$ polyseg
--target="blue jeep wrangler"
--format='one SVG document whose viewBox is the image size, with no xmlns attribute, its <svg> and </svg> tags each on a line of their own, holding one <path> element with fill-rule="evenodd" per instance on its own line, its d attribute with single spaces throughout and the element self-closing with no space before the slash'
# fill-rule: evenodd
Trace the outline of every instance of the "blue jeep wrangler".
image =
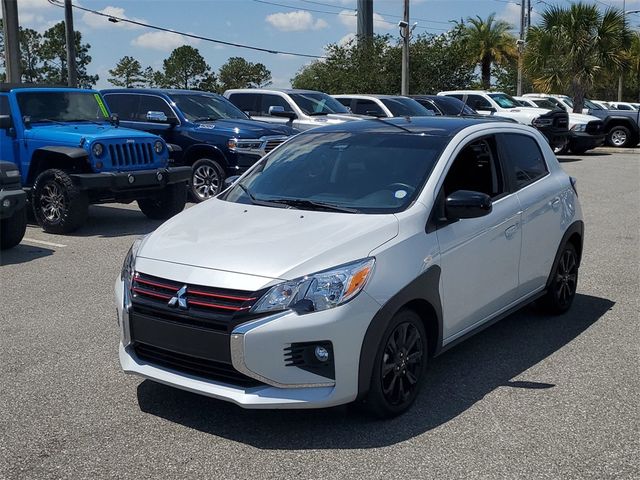
<svg viewBox="0 0 640 480">
<path fill-rule="evenodd" d="M 169 147 L 164 140 L 154 135 L 119 127 L 117 117 L 111 115 L 98 91 L 67 88 L 45 88 L 0 84 L 0 159 L 11 161 L 19 167 L 24 186 L 28 193 L 36 221 L 45 231 L 53 233 L 68 233 L 78 228 L 86 220 L 89 203 L 121 202 L 126 203 L 136 200 L 143 213 L 151 219 L 166 219 L 183 210 L 186 200 L 186 185 L 190 175 L 190 168 L 169 166 Z"/>
<path fill-rule="evenodd" d="M 178 164 L 192 167 L 192 177 L 190 182 L 191 196 L 197 202 L 203 201 L 219 193 L 224 187 L 224 178 L 242 174 L 260 158 L 283 142 L 297 131 L 285 125 L 281 126 L 252 120 L 225 98 L 219 95 L 207 92 L 187 90 L 143 89 L 109 89 L 101 91 L 111 110 L 118 114 L 123 126 L 141 130 L 162 136 L 166 141 L 179 146 L 182 150 L 173 156 L 173 160 Z"/>
</svg>

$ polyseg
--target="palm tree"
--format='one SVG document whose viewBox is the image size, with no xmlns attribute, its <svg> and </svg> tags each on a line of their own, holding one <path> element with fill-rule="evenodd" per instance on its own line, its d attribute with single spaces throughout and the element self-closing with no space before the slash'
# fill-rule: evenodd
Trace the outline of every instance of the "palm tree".
<svg viewBox="0 0 640 480">
<path fill-rule="evenodd" d="M 490 89 L 491 72 L 491 68 L 494 63 L 503 63 L 516 56 L 515 47 L 515 38 L 508 32 L 512 26 L 508 23 L 501 20 L 495 21 L 495 13 L 493 13 L 485 20 L 478 16 L 474 18 L 469 17 L 467 20 L 468 24 L 464 26 L 464 33 L 468 51 L 474 62 L 480 66 L 482 83 L 484 89 Z"/>
<path fill-rule="evenodd" d="M 574 99 L 574 112 L 578 113 L 582 111 L 585 95 L 593 85 L 598 75 L 610 69 L 619 71 L 625 64 L 625 54 L 630 42 L 630 31 L 625 27 L 622 11 L 609 9 L 601 13 L 595 5 L 579 2 L 566 7 L 552 6 L 543 12 L 541 24 L 530 29 L 527 39 L 527 48 L 525 54 L 525 68 L 532 80 L 535 87 L 545 92 L 570 90 Z"/>
</svg>

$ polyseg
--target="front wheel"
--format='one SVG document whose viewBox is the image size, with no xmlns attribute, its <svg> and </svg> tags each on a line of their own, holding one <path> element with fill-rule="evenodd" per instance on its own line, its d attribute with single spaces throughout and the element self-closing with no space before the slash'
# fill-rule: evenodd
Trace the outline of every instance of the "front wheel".
<svg viewBox="0 0 640 480">
<path fill-rule="evenodd" d="M 223 189 L 225 176 L 224 169 L 217 161 L 206 158 L 202 158 L 193 163 L 192 170 L 192 177 L 190 185 L 191 195 L 196 202 L 202 202 L 220 193 Z"/>
<path fill-rule="evenodd" d="M 150 219 L 155 220 L 166 220 L 179 213 L 184 209 L 186 202 L 186 186 L 184 182 L 167 185 L 163 190 L 154 196 L 149 198 L 139 199 L 137 202 L 141 211 Z"/>
<path fill-rule="evenodd" d="M 67 173 L 58 169 L 50 169 L 43 172 L 36 178 L 32 192 L 33 213 L 37 222 L 45 232 L 59 234 L 69 233 L 80 227 L 86 220 L 88 213 L 88 199 L 86 193 L 78 188 Z"/>
<path fill-rule="evenodd" d="M 632 136 L 630 130 L 624 126 L 620 125 L 612 128 L 607 135 L 607 143 L 612 146 L 621 148 L 628 147 L 632 146 Z"/>
<path fill-rule="evenodd" d="M 567 243 L 563 248 L 556 266 L 552 275 L 552 279 L 547 292 L 539 301 L 541 307 L 548 313 L 556 315 L 562 314 L 568 311 L 572 304 L 576 294 L 578 277 L 578 256 L 575 248 L 571 243 Z"/>
<path fill-rule="evenodd" d="M 27 217 L 26 208 L 22 208 L 15 212 L 11 217 L 0 220 L 0 249 L 2 250 L 14 247 L 15 246 L 20 243 L 25 234 L 27 223 Z"/>
<path fill-rule="evenodd" d="M 413 310 L 402 310 L 393 317 L 384 334 L 376 356 L 372 375 L 371 386 L 367 399 L 368 406 L 375 414 L 383 418 L 394 417 L 406 411 L 413 403 L 418 393 L 427 360 L 427 336 L 421 319 Z"/>
</svg>

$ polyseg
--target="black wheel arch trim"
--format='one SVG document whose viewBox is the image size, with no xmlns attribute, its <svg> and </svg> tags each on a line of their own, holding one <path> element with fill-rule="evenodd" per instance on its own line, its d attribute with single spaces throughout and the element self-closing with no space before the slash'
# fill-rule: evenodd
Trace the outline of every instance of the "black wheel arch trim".
<svg viewBox="0 0 640 480">
<path fill-rule="evenodd" d="M 553 272 L 555 271 L 559 261 L 564 247 L 568 242 L 571 237 L 575 234 L 578 234 L 579 240 L 579 244 L 577 249 L 578 259 L 578 267 L 580 266 L 583 249 L 584 235 L 584 221 L 578 220 L 571 224 L 564 233 L 556 253 L 546 284 L 547 290 L 553 281 Z"/>
<path fill-rule="evenodd" d="M 439 289 L 441 269 L 438 265 L 433 265 L 407 285 L 382 306 L 375 315 L 367 328 L 360 353 L 358 377 L 358 399 L 364 399 L 369 390 L 377 351 L 383 336 L 393 316 L 404 307 L 414 301 L 427 302 L 432 308 L 435 314 L 438 333 L 435 342 L 435 351 L 428 353 L 437 355 L 442 347 L 442 308 Z"/>
<path fill-rule="evenodd" d="M 624 116 L 609 115 L 603 122 L 603 130 L 608 134 L 610 130 L 618 126 L 623 126 L 629 128 L 632 134 L 636 134 L 637 135 L 640 131 L 640 126 L 635 122 L 633 118 Z"/>
<path fill-rule="evenodd" d="M 228 158 L 220 148 L 214 145 L 200 143 L 189 146 L 181 155 L 181 163 L 184 165 L 192 165 L 196 161 L 204 157 L 194 153 L 197 151 L 211 151 L 215 157 L 211 158 L 211 160 L 218 160 L 222 162 L 221 167 L 226 168 L 229 164 Z"/>
<path fill-rule="evenodd" d="M 64 155 L 69 157 L 73 159 L 88 158 L 88 153 L 85 149 L 78 147 L 54 146 L 44 146 L 46 147 L 41 147 L 34 151 L 34 155 L 37 152 L 46 152 Z"/>
</svg>

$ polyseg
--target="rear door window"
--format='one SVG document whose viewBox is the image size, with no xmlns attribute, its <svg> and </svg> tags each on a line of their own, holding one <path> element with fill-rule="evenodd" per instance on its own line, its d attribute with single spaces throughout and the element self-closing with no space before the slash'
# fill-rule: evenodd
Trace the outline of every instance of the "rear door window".
<svg viewBox="0 0 640 480">
<path fill-rule="evenodd" d="M 508 170 L 513 183 L 516 190 L 521 189 L 543 177 L 548 174 L 548 169 L 542 153 L 536 140 L 528 135 L 513 133 L 501 133 L 499 137 L 502 151 L 505 158 Z"/>
<path fill-rule="evenodd" d="M 137 117 L 138 121 L 145 121 L 147 120 L 146 116 L 148 112 L 163 112 L 167 118 L 176 118 L 176 116 L 165 99 L 152 95 L 140 95 L 140 104 L 139 104 Z"/>
</svg>

